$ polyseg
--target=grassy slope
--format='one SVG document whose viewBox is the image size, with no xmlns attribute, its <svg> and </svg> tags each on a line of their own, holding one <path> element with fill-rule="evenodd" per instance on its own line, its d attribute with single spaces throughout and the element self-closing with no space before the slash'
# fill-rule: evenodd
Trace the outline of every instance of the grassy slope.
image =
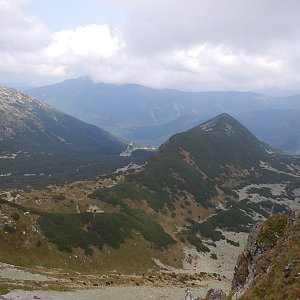
<svg viewBox="0 0 300 300">
<path fill-rule="evenodd" d="M 87 213 L 76 214 L 64 213 L 46 213 L 1 200 L 0 213 L 5 216 L 0 225 L 0 261 L 17 265 L 30 267 L 39 266 L 59 268 L 63 267 L 67 269 L 102 273 L 114 270 L 124 273 L 142 272 L 148 269 L 156 269 L 152 257 L 163 255 L 163 252 L 173 251 L 171 246 L 174 242 L 172 238 L 164 232 L 155 220 L 136 210 L 124 207 L 123 212 L 95 214 Z M 18 218 L 12 218 L 18 214 Z"/>
<path fill-rule="evenodd" d="M 263 149 L 261 144 L 250 132 L 229 116 L 225 114 L 213 119 L 216 124 L 214 131 L 204 131 L 198 126 L 184 133 L 175 135 L 165 144 L 160 149 L 160 153 L 151 159 L 142 172 L 128 176 L 125 182 L 111 189 L 95 191 L 91 196 L 97 197 L 108 201 L 117 203 L 120 199 L 127 197 L 134 197 L 140 200 L 145 199 L 150 206 L 156 210 L 162 209 L 166 205 L 172 210 L 175 200 L 182 196 L 183 191 L 193 195 L 198 203 L 204 207 L 211 207 L 211 198 L 216 195 L 217 180 L 219 179 L 221 186 L 226 179 L 226 176 L 232 176 L 231 172 L 228 166 L 232 166 L 239 170 L 245 168 L 258 165 L 260 159 L 266 158 L 266 153 Z M 233 127 L 237 134 L 229 135 L 225 135 L 225 129 L 226 123 Z"/>
<path fill-rule="evenodd" d="M 213 120 L 217 123 L 214 131 L 205 131 L 197 127 L 185 133 L 174 136 L 169 142 L 162 146 L 158 155 L 152 158 L 142 171 L 131 173 L 114 186 L 95 189 L 90 195 L 90 202 L 108 205 L 112 209 L 93 218 L 93 214 L 75 214 L 73 209 L 77 203 L 75 198 L 70 199 L 60 200 L 67 206 L 62 210 L 51 213 L 37 213 L 38 223 L 36 224 L 57 247 L 46 242 L 40 259 L 43 264 L 54 257 L 60 263 L 66 259 L 67 266 L 71 266 L 73 259 L 75 267 L 81 266 L 69 251 L 79 252 L 83 268 L 86 265 L 84 251 L 94 259 L 99 256 L 104 257 L 105 253 L 115 253 L 116 259 L 123 247 L 130 250 L 125 257 L 133 250 L 136 231 L 143 242 L 138 253 L 144 253 L 141 258 L 146 261 L 145 265 L 151 265 L 151 259 L 158 248 L 166 248 L 162 253 L 168 253 L 171 258 L 175 258 L 174 253 L 173 239 L 184 242 L 186 239 L 201 251 L 207 251 L 201 240 L 207 238 L 217 240 L 224 237 L 218 232 L 219 228 L 237 231 L 245 231 L 252 221 L 244 211 L 251 215 L 256 210 L 262 210 L 259 206 L 246 202 L 236 202 L 237 195 L 229 189 L 244 178 L 243 167 L 248 169 L 259 164 L 259 159 L 266 159 L 267 155 L 260 142 L 248 131 L 228 115 L 223 115 Z M 27 254 L 24 259 L 18 250 L 10 252 L 3 245 L 2 254 L 9 253 L 13 260 L 21 259 L 29 260 L 22 263 L 30 264 L 34 262 L 34 254 L 40 257 L 33 242 L 31 250 L 21 249 Z M 214 206 L 219 200 L 225 202 L 226 211 L 219 211 Z M 120 266 L 117 260 L 110 260 L 114 268 L 123 266 L 129 268 L 125 258 Z M 235 129 L 236 134 L 226 135 L 226 124 Z M 7 235 L 12 243 L 19 232 Z M 104 269 L 103 258 L 96 264 Z M 67 207 L 72 204 L 72 214 L 68 213 Z M 206 221 L 199 225 L 198 221 L 206 217 Z M 177 234 L 179 226 L 186 229 Z M 140 265 L 139 260 L 134 265 L 138 269 Z M 107 230 L 106 223 L 113 224 Z M 259 176 L 254 171 L 254 179 Z M 192 220 L 187 222 L 187 215 Z M 218 214 L 209 218 L 212 213 Z M 57 249 L 65 250 L 60 253 Z M 67 260 L 71 255 L 71 262 Z M 215 202 L 215 197 L 219 197 Z"/>
<path fill-rule="evenodd" d="M 159 154 L 151 159 L 142 171 L 127 176 L 125 180 L 113 187 L 97 189 L 89 196 L 114 205 L 119 205 L 128 199 L 139 201 L 145 200 L 151 208 L 160 213 L 167 210 L 176 220 L 176 204 L 182 202 L 181 207 L 188 212 L 191 199 L 201 208 L 214 210 L 214 200 L 217 196 L 222 201 L 227 201 L 227 210 L 218 214 L 199 225 L 197 220 L 191 220 L 187 230 L 182 232 L 184 238 L 197 247 L 198 251 L 208 251 L 207 247 L 202 243 L 197 235 L 215 240 L 225 238 L 215 229 L 219 228 L 237 231 L 247 231 L 249 226 L 252 222 L 251 218 L 244 213 L 245 210 L 252 215 L 256 211 L 268 217 L 267 209 L 263 208 L 256 204 L 250 202 L 236 203 L 237 195 L 230 189 L 235 185 L 247 177 L 248 179 L 257 178 L 261 175 L 254 171 L 248 171 L 252 168 L 259 169 L 259 161 L 270 159 L 264 147 L 248 130 L 227 114 L 223 114 L 205 123 L 206 125 L 198 126 L 184 133 L 175 135 L 165 144 L 160 147 Z M 214 123 L 211 130 L 203 130 L 205 126 Z"/>
</svg>

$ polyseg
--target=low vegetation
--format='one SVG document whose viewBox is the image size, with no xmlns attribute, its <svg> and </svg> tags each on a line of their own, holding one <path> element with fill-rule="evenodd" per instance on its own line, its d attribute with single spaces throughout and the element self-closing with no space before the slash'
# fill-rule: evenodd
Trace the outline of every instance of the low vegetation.
<svg viewBox="0 0 300 300">
<path fill-rule="evenodd" d="M 286 215 L 281 215 L 277 216 L 272 216 L 265 222 L 264 223 L 258 235 L 257 240 L 260 246 L 264 249 L 269 249 L 275 246 L 278 239 L 282 236 L 287 225 L 288 220 L 288 216 Z"/>
<path fill-rule="evenodd" d="M 259 188 L 252 187 L 247 190 L 248 195 L 249 194 L 257 194 L 261 196 L 267 197 L 268 198 L 272 198 L 274 197 L 270 188 L 265 187 Z"/>
<path fill-rule="evenodd" d="M 92 254 L 92 245 L 102 249 L 105 244 L 117 250 L 124 241 L 132 236 L 133 229 L 140 232 L 147 241 L 152 242 L 159 248 L 164 248 L 175 242 L 172 238 L 164 232 L 160 225 L 141 211 L 137 211 L 126 207 L 122 213 L 107 213 L 95 214 L 91 213 L 71 214 L 55 214 L 43 213 L 38 220 L 38 223 L 49 240 L 58 246 L 60 250 L 71 252 L 73 248 L 79 247 L 83 249 L 86 254 Z"/>
<path fill-rule="evenodd" d="M 0 284 L 0 295 L 4 295 L 8 293 L 10 291 L 8 287 L 8 286 Z"/>
</svg>

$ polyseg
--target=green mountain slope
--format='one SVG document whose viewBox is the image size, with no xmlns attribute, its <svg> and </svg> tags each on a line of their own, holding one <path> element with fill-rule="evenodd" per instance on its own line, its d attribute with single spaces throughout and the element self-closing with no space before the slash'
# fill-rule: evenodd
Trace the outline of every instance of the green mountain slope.
<svg viewBox="0 0 300 300">
<path fill-rule="evenodd" d="M 1 168 L 0 185 L 14 185 L 20 182 L 51 181 L 57 179 L 83 178 L 108 172 L 128 163 L 128 159 L 120 158 L 119 155 L 126 145 L 102 129 L 84 122 L 58 111 L 31 97 L 12 89 L 0 88 L 0 164 Z"/>
<path fill-rule="evenodd" d="M 219 241 L 223 235 L 214 229 L 218 228 L 229 229 L 235 231 L 245 231 L 253 222 L 254 214 L 268 216 L 274 207 L 251 202 L 250 198 L 244 198 L 240 202 L 238 193 L 234 190 L 253 184 L 273 184 L 288 180 L 285 197 L 290 197 L 293 189 L 299 186 L 299 168 L 294 166 L 299 163 L 299 158 L 288 156 L 274 151 L 268 146 L 260 142 L 252 133 L 230 116 L 226 114 L 222 114 L 184 133 L 175 135 L 159 149 L 159 154 L 151 159 L 142 171 L 127 176 L 125 180 L 115 186 L 94 191 L 90 196 L 113 205 L 121 205 L 129 199 L 140 202 L 145 201 L 154 210 L 159 213 L 164 213 L 176 222 L 176 217 L 183 214 L 188 222 L 187 230 L 181 232 L 188 240 L 202 250 L 207 248 L 200 246 L 200 241 L 197 236 L 198 232 L 207 238 L 212 238 Z M 198 223 L 197 217 L 201 218 L 203 212 L 217 213 L 206 221 Z M 264 188 L 253 188 L 247 192 L 263 194 Z M 276 209 L 285 209 L 285 205 L 277 204 Z M 269 188 L 265 188 L 274 199 L 277 197 L 272 194 Z M 217 209 L 220 205 L 225 206 L 221 209 Z"/>
</svg>

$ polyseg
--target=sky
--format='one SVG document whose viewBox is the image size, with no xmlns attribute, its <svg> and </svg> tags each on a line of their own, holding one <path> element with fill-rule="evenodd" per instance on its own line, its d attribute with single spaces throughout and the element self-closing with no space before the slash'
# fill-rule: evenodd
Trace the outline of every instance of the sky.
<svg viewBox="0 0 300 300">
<path fill-rule="evenodd" d="M 275 88 L 280 89 L 300 89 L 300 0 L 126 0 L 0 0 L 0 83 L 22 83 L 35 86 L 55 83 L 70 78 L 88 76 L 96 82 L 115 83 L 136 83 L 157 88 L 174 88 L 193 91 L 208 90 L 254 90 Z"/>
</svg>

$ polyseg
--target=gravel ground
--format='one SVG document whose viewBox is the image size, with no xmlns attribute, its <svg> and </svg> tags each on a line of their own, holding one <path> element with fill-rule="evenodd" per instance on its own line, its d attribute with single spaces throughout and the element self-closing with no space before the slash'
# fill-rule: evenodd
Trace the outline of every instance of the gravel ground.
<svg viewBox="0 0 300 300">
<path fill-rule="evenodd" d="M 231 279 L 234 273 L 234 269 L 238 256 L 242 253 L 247 241 L 248 235 L 247 233 L 240 233 L 228 232 L 222 231 L 222 232 L 226 239 L 229 239 L 239 243 L 239 246 L 234 246 L 230 244 L 225 240 L 221 240 L 216 242 L 216 247 L 206 245 L 210 248 L 211 252 L 207 253 L 198 253 L 194 247 L 184 247 L 185 257 L 186 257 L 183 266 L 183 270 L 186 272 L 198 273 L 203 272 L 212 273 L 216 273 L 226 277 L 226 278 Z M 228 282 L 228 286 L 222 290 L 229 290 L 232 283 Z M 214 259 L 211 255 L 216 254 L 217 259 Z"/>
<path fill-rule="evenodd" d="M 43 282 L 43 288 L 38 288 L 42 290 L 27 291 L 17 290 L 12 291 L 6 295 L 0 297 L 0 299 L 7 300 L 23 300 L 42 299 L 47 300 L 60 299 L 67 300 L 71 299 L 84 300 L 92 300 L 96 299 L 107 300 L 123 300 L 166 299 L 179 300 L 184 299 L 186 285 L 180 287 L 176 286 L 172 287 L 167 285 L 163 287 L 145 285 L 135 286 L 116 286 L 93 288 L 84 290 L 80 289 L 76 291 L 68 292 L 61 292 L 41 289 L 50 287 L 50 282 L 56 279 L 37 274 L 33 274 L 8 264 L 0 263 L 0 278 L 12 280 L 16 283 L 22 282 L 24 286 L 26 281 L 30 281 L 30 285 L 34 290 L 35 286 L 34 282 Z M 230 280 L 224 278 L 221 280 L 209 278 L 197 283 L 197 287 L 194 288 L 194 297 L 203 297 L 210 288 L 221 289 L 225 291 L 229 289 L 230 285 Z"/>
<path fill-rule="evenodd" d="M 143 300 L 147 299 L 158 300 L 162 299 L 165 300 L 183 300 L 185 295 L 185 288 L 174 287 L 106 287 L 102 288 L 89 290 L 83 290 L 72 292 L 37 291 L 14 291 L 0 298 L 4 300 L 31 300 L 35 299 L 52 300 L 56 299 L 59 300 L 100 300 Z M 205 288 L 197 288 L 193 290 L 194 297 L 202 296 L 206 295 L 207 287 Z"/>
<path fill-rule="evenodd" d="M 53 280 L 55 279 L 51 278 L 37 274 L 33 274 L 29 272 L 24 271 L 17 268 L 15 266 L 3 263 L 0 263 L 0 277 L 4 278 L 9 279 L 24 281 L 28 280 L 29 281 L 48 281 Z"/>
</svg>

